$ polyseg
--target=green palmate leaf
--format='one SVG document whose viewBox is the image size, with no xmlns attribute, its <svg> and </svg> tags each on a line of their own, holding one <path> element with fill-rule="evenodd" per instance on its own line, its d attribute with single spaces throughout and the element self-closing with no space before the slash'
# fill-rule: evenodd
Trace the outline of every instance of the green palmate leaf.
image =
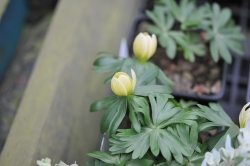
<svg viewBox="0 0 250 166">
<path fill-rule="evenodd" d="M 97 55 L 105 55 L 114 57 L 118 57 L 118 55 L 116 54 L 114 54 L 110 52 L 104 51 L 100 51 L 102 52 L 98 52 Z"/>
<path fill-rule="evenodd" d="M 196 146 L 197 148 L 198 136 L 198 126 L 196 122 L 192 122 L 194 123 L 190 126 L 183 124 L 176 125 L 176 131 L 181 139 L 185 144 L 189 145 L 191 150 L 193 150 L 189 153 L 193 154 L 193 151 L 194 153 Z M 188 136 L 190 137 L 187 137 Z"/>
<path fill-rule="evenodd" d="M 132 69 L 137 73 L 142 71 L 134 69 L 137 67 L 138 69 L 140 66 L 138 68 L 135 64 L 135 60 L 134 60 L 130 58 L 119 60 L 109 57 L 100 57 L 102 58 L 98 58 L 94 63 L 95 66 L 94 69 L 98 75 L 99 74 L 101 73 L 113 71 L 113 73 L 106 78 L 104 82 L 105 84 L 110 82 L 113 76 L 116 72 L 124 72 L 131 76 L 131 69 Z"/>
<path fill-rule="evenodd" d="M 134 129 L 138 132 L 142 131 L 141 130 L 141 125 L 138 117 L 136 116 L 138 116 L 134 111 L 132 108 L 130 108 L 129 113 L 129 118 Z"/>
<path fill-rule="evenodd" d="M 176 84 L 168 78 L 163 72 L 160 68 L 157 76 L 157 79 L 161 84 L 167 86 L 169 85 L 172 86 Z"/>
<path fill-rule="evenodd" d="M 170 0 L 169 3 L 166 4 L 169 5 L 170 8 L 173 15 L 177 20 L 181 22 L 183 20 L 182 16 L 182 12 L 180 8 L 179 8 L 177 4 L 174 0 Z"/>
<path fill-rule="evenodd" d="M 169 14 L 167 17 L 168 18 L 164 21 L 167 22 L 165 24 L 165 28 L 169 30 L 173 28 L 174 24 L 175 21 L 173 17 Z"/>
<path fill-rule="evenodd" d="M 184 53 L 184 57 L 185 59 L 191 61 L 189 62 L 194 62 L 195 60 L 195 55 L 193 54 L 194 53 L 189 50 L 185 50 Z"/>
<path fill-rule="evenodd" d="M 139 119 L 139 115 L 135 112 L 135 110 L 137 107 L 137 106 L 136 102 L 141 103 L 138 101 L 145 99 L 141 97 L 131 96 L 128 101 L 129 107 L 129 118 L 135 131 L 140 132 L 141 130 L 141 124 Z"/>
<path fill-rule="evenodd" d="M 184 30 L 195 29 L 204 27 L 209 24 L 207 21 L 211 14 L 210 13 L 209 7 L 208 5 L 204 5 L 200 7 L 196 7 L 194 1 L 186 0 L 182 0 L 179 5 L 173 0 L 168 0 L 169 2 L 165 4 L 167 4 L 171 10 L 172 13 L 176 20 L 178 20 L 181 24 L 180 26 L 182 30 Z"/>
<path fill-rule="evenodd" d="M 224 120 L 228 122 L 229 124 L 234 125 L 234 123 L 228 115 L 223 109 L 221 105 L 217 103 L 209 103 L 209 107 L 214 110 L 218 111 L 220 115 L 221 116 L 225 119 Z"/>
<path fill-rule="evenodd" d="M 155 22 L 158 27 L 162 28 L 163 26 L 163 25 L 160 20 L 161 19 L 157 17 L 155 13 L 148 10 L 147 9 L 146 14 L 151 20 Z"/>
<path fill-rule="evenodd" d="M 166 40 L 169 36 L 165 34 L 160 34 L 158 38 L 159 44 L 163 47 L 167 47 L 168 45 L 167 46 L 168 42 L 167 44 Z"/>
<path fill-rule="evenodd" d="M 164 26 L 165 19 L 164 15 L 166 10 L 164 7 L 156 5 L 155 7 L 154 5 L 154 9 L 155 13 L 154 13 L 159 20 L 160 23 L 163 23 Z"/>
<path fill-rule="evenodd" d="M 97 101 L 92 104 L 91 103 L 90 110 L 92 112 L 104 110 L 106 110 L 110 105 L 111 104 L 115 101 L 117 100 L 118 96 L 114 95 L 108 97 Z"/>
<path fill-rule="evenodd" d="M 230 53 L 229 50 L 224 43 L 218 42 L 217 42 L 219 50 L 219 52 L 222 57 L 227 63 L 231 63 L 232 62 L 232 58 Z"/>
<path fill-rule="evenodd" d="M 244 52 L 243 51 L 244 47 L 243 49 L 243 45 L 238 42 L 237 42 L 233 40 L 226 40 L 225 42 L 228 47 L 234 52 L 238 54 L 243 55 Z"/>
<path fill-rule="evenodd" d="M 215 129 L 222 124 L 218 123 L 212 122 L 206 122 L 204 123 L 199 125 L 198 131 L 209 131 Z"/>
<path fill-rule="evenodd" d="M 111 57 L 107 57 L 103 56 L 105 57 L 100 57 L 95 60 L 93 64 L 94 66 L 98 66 L 111 64 L 114 63 L 118 62 L 120 61 L 116 58 Z"/>
<path fill-rule="evenodd" d="M 154 161 L 149 159 L 134 159 L 136 160 L 132 160 L 126 163 L 126 166 L 153 166 L 154 165 Z"/>
<path fill-rule="evenodd" d="M 200 131 L 202 127 L 203 131 L 204 130 L 207 128 L 217 126 L 215 125 L 222 126 L 226 126 L 230 127 L 230 126 L 234 125 L 234 124 L 230 118 L 224 111 L 220 105 L 215 103 L 209 103 L 210 109 L 209 107 L 198 104 L 202 111 L 200 113 L 199 111 L 199 116 L 203 117 L 211 122 L 212 123 L 205 123 L 204 125 L 200 125 Z"/>
<path fill-rule="evenodd" d="M 129 105 L 130 103 L 133 107 L 133 111 L 132 109 L 130 110 L 132 114 L 133 115 L 128 115 L 131 116 L 130 119 L 132 123 L 133 127 L 135 125 L 140 125 L 140 123 L 144 124 L 144 125 L 146 124 L 150 126 L 151 124 L 151 122 L 149 116 L 149 108 L 148 101 L 143 97 L 138 97 L 134 96 L 131 101 L 130 99 L 129 101 Z M 145 118 L 145 120 L 139 116 L 140 114 L 138 115 L 139 112 L 142 112 L 144 115 L 145 111 L 147 114 Z M 136 129 L 134 129 L 138 132 L 141 132 Z M 137 115 L 137 117 L 132 116 L 134 115 Z M 140 127 L 137 128 L 141 129 L 141 125 Z M 136 124 L 133 124 L 134 123 Z"/>
<path fill-rule="evenodd" d="M 136 74 L 140 72 L 134 68 L 137 66 L 135 64 L 135 60 L 130 58 L 126 58 L 128 59 L 125 59 L 120 71 L 123 72 L 124 72 L 131 76 L 131 69 L 133 69 L 134 70 Z"/>
<path fill-rule="evenodd" d="M 125 59 L 125 61 L 121 69 L 121 71 L 126 73 L 130 75 L 131 78 L 131 70 L 132 68 L 135 72 L 137 76 L 137 82 L 136 86 L 146 85 L 150 84 L 154 84 L 155 86 L 155 80 L 158 75 L 160 69 L 152 63 L 150 62 L 141 63 L 140 61 L 134 59 L 128 58 L 129 59 Z M 168 83 L 169 82 L 170 84 L 170 81 L 166 82 Z"/>
<path fill-rule="evenodd" d="M 174 58 L 176 54 L 177 46 L 176 42 L 172 36 L 172 32 L 175 32 L 171 30 L 173 28 L 174 24 L 174 19 L 170 13 L 170 10 L 166 7 L 168 6 L 155 6 L 153 12 L 149 11 L 146 12 L 146 13 L 150 19 L 154 22 L 156 26 L 152 25 L 148 25 L 147 28 L 147 30 L 151 33 L 158 35 L 158 38 L 159 44 L 165 48 L 166 48 L 166 53 L 168 57 L 173 58 Z"/>
<path fill-rule="evenodd" d="M 156 151 L 160 150 L 162 154 L 167 160 L 171 160 L 171 153 L 176 160 L 181 163 L 183 159 L 182 155 L 189 156 L 189 154 L 190 150 L 188 146 L 182 142 L 178 136 L 170 129 L 166 130 L 162 129 L 153 129 L 145 127 L 143 127 L 140 134 L 132 131 L 134 130 L 130 129 L 118 130 L 119 132 L 117 135 L 119 139 L 118 140 L 110 139 L 112 147 L 111 146 L 110 151 L 114 154 L 121 152 L 119 151 L 124 151 L 127 153 L 133 152 L 132 154 L 132 158 L 134 159 L 138 158 L 142 158 L 146 153 L 150 146 L 153 146 L 152 150 Z M 129 131 L 130 135 L 126 137 L 125 138 L 124 133 L 128 133 Z M 119 143 L 116 142 L 118 141 Z"/>
<path fill-rule="evenodd" d="M 105 131 L 109 130 L 109 136 L 110 136 L 115 133 L 117 129 L 124 117 L 126 113 L 127 109 L 127 98 L 125 97 L 117 97 L 110 105 L 107 109 L 103 116 L 100 124 L 100 128 L 102 133 L 107 132 Z"/>
<path fill-rule="evenodd" d="M 153 95 L 149 95 L 150 103 L 151 103 L 152 117 L 153 123 L 158 126 L 159 125 L 165 120 L 169 120 L 171 118 L 180 111 L 180 109 L 179 107 L 175 107 L 173 103 L 170 101 L 169 100 L 170 97 L 165 95 L 158 94 L 157 96 L 156 94 L 156 101 Z"/>
<path fill-rule="evenodd" d="M 153 125 L 150 118 L 149 109 L 150 109 L 148 103 L 148 101 L 144 98 L 145 99 L 141 98 L 139 99 L 134 99 L 134 100 L 137 105 L 135 110 L 134 111 L 138 113 L 142 113 L 143 115 L 143 119 L 141 120 L 144 124 L 144 125 L 152 127 Z"/>
<path fill-rule="evenodd" d="M 149 97 L 151 108 L 151 116 L 150 114 L 150 110 L 148 102 L 145 98 L 133 98 L 133 105 L 137 105 L 135 111 L 143 114 L 145 125 L 141 129 L 140 133 L 139 133 L 133 129 L 118 130 L 118 134 L 115 135 L 113 139 L 110 139 L 111 145 L 110 151 L 114 154 L 123 153 L 132 153 L 132 158 L 135 159 L 144 157 L 149 148 L 154 156 L 158 156 L 160 152 L 168 161 L 172 161 L 172 157 L 181 164 L 183 160 L 183 156 L 191 156 L 195 148 L 196 150 L 198 134 L 197 129 L 197 124 L 195 121 L 197 117 L 196 113 L 192 112 L 188 112 L 182 111 L 180 107 L 176 107 L 169 99 L 170 97 L 169 95 L 157 94 L 155 98 L 151 93 Z M 179 123 L 190 124 L 190 127 L 186 127 L 180 124 L 177 130 L 173 127 L 169 127 L 165 124 L 170 124 Z"/>
<path fill-rule="evenodd" d="M 218 23 L 217 21 L 218 28 L 224 27 L 231 18 L 231 16 L 232 14 L 230 9 L 226 8 L 223 10 L 222 10 L 218 18 Z"/>
<path fill-rule="evenodd" d="M 219 17 L 220 13 L 220 7 L 217 3 L 213 3 L 212 7 L 213 13 L 214 18 L 215 17 Z M 216 24 L 216 22 L 213 23 Z"/>
<path fill-rule="evenodd" d="M 172 90 L 170 87 L 161 85 L 148 85 L 144 86 L 137 86 L 134 91 L 133 93 L 134 95 L 143 96 L 148 96 L 150 94 L 156 94 L 160 93 L 165 94 L 169 94 L 173 91 Z"/>
<path fill-rule="evenodd" d="M 149 32 L 156 35 L 160 35 L 162 31 L 159 27 L 153 25 L 147 24 L 146 27 Z"/>
<path fill-rule="evenodd" d="M 95 70 L 96 73 L 99 74 L 106 72 L 115 71 L 120 70 L 121 67 L 123 62 L 121 60 L 120 62 L 109 64 L 110 65 L 96 66 L 92 69 Z"/>
<path fill-rule="evenodd" d="M 141 72 L 137 72 L 136 75 L 137 73 L 137 86 L 146 85 L 148 84 L 157 77 L 159 70 L 159 68 L 158 68 L 154 65 L 150 63 L 147 63 L 147 68 L 145 70 L 141 70 Z"/>
<path fill-rule="evenodd" d="M 178 45 L 182 46 L 187 44 L 185 40 L 185 36 L 183 32 L 173 31 L 172 30 L 169 34 L 169 36 L 173 38 L 176 42 Z"/>
<path fill-rule="evenodd" d="M 166 38 L 165 39 L 166 45 L 167 49 L 166 47 L 166 53 L 170 59 L 173 59 L 175 57 L 177 49 L 177 46 L 174 40 L 170 37 Z"/>
<path fill-rule="evenodd" d="M 215 40 L 212 40 L 210 43 L 210 50 L 212 57 L 215 62 L 218 62 L 219 61 L 219 57 L 218 46 L 216 44 Z"/>
<path fill-rule="evenodd" d="M 199 41 L 198 36 L 191 34 L 187 34 L 189 35 L 185 35 L 185 43 L 180 43 L 183 49 L 184 53 L 184 58 L 192 62 L 196 61 L 195 60 L 195 55 L 200 56 L 204 56 L 205 54 L 205 46 Z"/>
<path fill-rule="evenodd" d="M 117 165 L 121 166 L 126 164 L 127 162 L 131 160 L 131 155 L 128 154 L 124 154 L 112 155 L 108 152 L 104 152 L 97 151 L 90 153 L 87 154 L 87 155 L 94 158 L 98 159 L 104 162 L 106 166 L 108 163 L 108 165 L 112 164 L 110 165 Z"/>
<path fill-rule="evenodd" d="M 180 106 L 183 108 L 189 108 L 198 104 L 197 103 L 196 101 L 186 101 L 182 99 L 179 101 Z"/>
<path fill-rule="evenodd" d="M 232 59 L 231 54 L 229 50 L 233 51 L 240 55 L 243 55 L 243 46 L 241 42 L 245 38 L 243 34 L 241 32 L 239 27 L 234 25 L 233 20 L 232 22 L 231 15 L 232 15 L 230 10 L 226 8 L 221 10 L 218 4 L 214 3 L 212 7 L 212 18 L 211 16 L 212 21 L 212 25 L 211 29 L 206 29 L 208 36 L 208 40 L 210 40 L 210 51 L 213 58 L 215 62 L 219 62 L 218 61 L 220 55 L 227 63 L 231 63 Z"/>
<path fill-rule="evenodd" d="M 86 164 L 86 166 L 105 166 L 105 164 L 101 161 L 97 160 L 95 161 L 88 161 Z"/>
<path fill-rule="evenodd" d="M 232 125 L 226 130 L 218 133 L 213 136 L 207 141 L 208 149 L 210 151 L 214 148 L 218 150 L 219 149 L 222 147 L 224 147 L 226 140 L 226 136 L 229 135 L 232 140 L 239 134 L 239 127 L 236 125 Z"/>
<path fill-rule="evenodd" d="M 109 57 L 101 57 L 97 58 L 94 62 L 94 66 L 93 70 L 98 74 L 111 71 L 115 71 L 120 70 L 122 65 L 123 65 L 124 61 L 125 60 L 119 60 L 115 58 Z"/>
<path fill-rule="evenodd" d="M 190 112 L 183 112 L 178 114 L 172 118 L 168 120 L 163 121 L 160 126 L 163 127 L 167 126 L 171 124 L 183 123 L 188 125 L 192 125 L 194 121 L 193 120 L 197 119 L 198 112 L 197 114 L 197 112 L 193 112 L 189 111 Z"/>
<path fill-rule="evenodd" d="M 191 157 L 187 157 L 187 160 L 183 163 L 186 163 L 183 165 L 192 166 L 196 166 L 201 165 L 204 159 L 204 154 L 203 153 L 199 154 L 201 153 L 194 153 Z"/>
</svg>

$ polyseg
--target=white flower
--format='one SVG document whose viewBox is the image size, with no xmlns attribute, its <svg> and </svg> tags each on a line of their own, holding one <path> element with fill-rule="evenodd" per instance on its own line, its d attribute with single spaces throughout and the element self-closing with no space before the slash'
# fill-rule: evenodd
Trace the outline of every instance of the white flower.
<svg viewBox="0 0 250 166">
<path fill-rule="evenodd" d="M 68 166 L 70 165 L 68 165 L 65 163 L 61 161 L 59 162 L 61 163 L 54 165 L 57 166 Z M 70 166 L 79 166 L 76 164 L 76 163 L 71 165 Z"/>
<path fill-rule="evenodd" d="M 236 151 L 236 155 L 239 156 L 243 158 L 250 158 L 250 152 L 249 154 L 250 150 L 250 122 L 247 122 L 246 126 L 245 127 L 240 129 L 241 134 L 239 134 L 237 138 L 238 138 L 238 141 L 240 145 Z"/>
<path fill-rule="evenodd" d="M 243 135 L 245 139 L 250 140 L 247 138 L 250 138 L 250 122 L 247 122 L 244 128 L 241 128 L 240 131 Z"/>
<path fill-rule="evenodd" d="M 234 158 L 235 152 L 234 148 L 232 148 L 231 143 L 231 139 L 229 135 L 227 135 L 225 146 L 225 148 L 220 148 L 220 154 L 222 159 L 230 163 L 231 163 L 232 159 Z"/>
<path fill-rule="evenodd" d="M 211 154 L 211 152 L 206 152 L 205 155 L 205 159 L 208 165 L 213 166 L 218 166 L 220 162 L 221 158 L 220 159 L 220 154 L 217 150 L 213 149 Z"/>
<path fill-rule="evenodd" d="M 37 162 L 38 166 L 51 166 L 51 159 L 47 158 L 41 160 L 37 160 Z"/>
<path fill-rule="evenodd" d="M 75 161 L 75 164 L 69 165 L 72 166 L 78 166 Z"/>
<path fill-rule="evenodd" d="M 242 109 L 240 113 L 239 118 L 240 128 L 245 128 L 246 125 L 249 120 L 250 122 L 250 102 L 246 104 Z"/>
</svg>

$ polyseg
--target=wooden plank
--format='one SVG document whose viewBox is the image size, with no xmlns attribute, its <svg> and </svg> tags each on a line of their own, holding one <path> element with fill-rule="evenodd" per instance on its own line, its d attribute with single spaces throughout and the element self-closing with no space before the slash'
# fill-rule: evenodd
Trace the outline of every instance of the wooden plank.
<svg viewBox="0 0 250 166">
<path fill-rule="evenodd" d="M 9 0 L 0 0 L 0 22 L 2 17 L 2 16 L 4 13 L 6 9 L 9 2 Z"/>
<path fill-rule="evenodd" d="M 93 74 L 92 67 L 92 63 L 96 57 L 97 51 L 108 51 L 117 53 L 120 41 L 122 37 L 127 36 L 133 20 L 137 13 L 140 2 L 139 0 L 133 1 L 104 0 L 93 0 L 89 1 L 77 0 L 61 0 L 58 5 L 56 11 L 34 69 L 13 124 L 4 148 L 0 157 L 0 165 L 7 166 L 17 166 L 19 165 L 32 166 L 36 165 L 36 160 L 47 157 L 52 158 L 53 164 L 62 160 L 70 164 L 76 161 L 80 165 L 84 165 L 89 158 L 85 154 L 98 148 L 100 139 L 99 124 L 102 113 L 89 113 L 89 107 L 91 103 L 106 96 L 110 93 L 109 85 L 102 85 L 104 76 L 98 76 Z"/>
</svg>

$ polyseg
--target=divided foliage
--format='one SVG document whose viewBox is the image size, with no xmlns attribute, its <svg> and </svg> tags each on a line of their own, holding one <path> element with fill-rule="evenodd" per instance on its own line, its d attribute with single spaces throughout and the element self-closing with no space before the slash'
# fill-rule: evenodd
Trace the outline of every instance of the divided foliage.
<svg viewBox="0 0 250 166">
<path fill-rule="evenodd" d="M 136 84 L 132 93 L 127 96 L 121 96 L 113 95 L 97 101 L 92 104 L 90 108 L 90 112 L 100 111 L 104 110 L 105 112 L 101 120 L 100 127 L 101 133 L 107 132 L 109 137 L 110 148 L 105 151 L 97 151 L 87 154 L 98 160 L 87 162 L 87 166 L 130 166 L 143 165 L 147 166 L 184 165 L 194 166 L 201 165 L 206 152 L 223 147 L 227 136 L 230 135 L 231 141 L 236 149 L 238 145 L 235 138 L 239 133 L 239 127 L 235 125 L 219 104 L 213 103 L 209 103 L 207 106 L 191 101 L 186 102 L 182 100 L 178 101 L 171 95 L 173 83 L 159 68 L 150 62 L 140 62 L 139 60 L 131 58 L 119 59 L 117 56 L 107 52 L 102 52 L 98 54 L 109 56 L 98 57 L 94 63 L 94 71 L 98 74 L 110 71 L 110 75 L 105 79 L 104 83 L 109 83 L 116 72 L 124 72 L 131 76 L 130 72 L 133 68 L 137 78 Z M 240 31 L 239 27 L 234 25 L 231 18 L 231 13 L 229 9 L 220 9 L 216 2 L 212 6 L 207 4 L 200 7 L 196 7 L 193 1 L 183 0 L 178 4 L 173 0 L 156 0 L 161 5 L 156 5 L 153 11 L 147 11 L 147 16 L 156 24 L 147 26 L 148 31 L 157 35 L 159 42 L 165 49 L 167 54 L 170 58 L 174 58 L 178 50 L 182 50 L 185 58 L 191 61 L 195 61 L 195 56 L 204 56 L 206 52 L 205 46 L 208 45 L 213 59 L 217 62 L 220 56 L 230 63 L 232 58 L 229 50 L 242 54 L 242 45 L 239 41 L 244 38 Z M 226 129 L 217 133 L 206 141 L 202 140 L 200 133 L 216 129 L 222 126 L 226 127 Z M 125 116 L 129 117 L 129 125 L 124 129 L 119 129 L 120 124 L 124 121 Z M 196 32 L 204 32 L 206 35 L 205 42 L 201 42 L 201 38 Z"/>
<path fill-rule="evenodd" d="M 243 55 L 243 46 L 241 42 L 245 38 L 241 31 L 240 27 L 235 25 L 232 19 L 231 10 L 227 8 L 221 9 L 217 3 L 203 5 L 199 7 L 195 6 L 195 1 L 187 0 L 181 0 L 179 5 L 175 0 L 162 0 L 162 5 L 155 5 L 153 11 L 146 11 L 147 16 L 153 21 L 154 25 L 147 25 L 147 29 L 149 32 L 157 35 L 159 40 L 159 44 L 164 48 L 167 56 L 172 59 L 176 56 L 177 50 L 182 50 L 183 52 L 184 58 L 192 62 L 195 62 L 195 56 L 203 56 L 206 54 L 210 54 L 215 62 L 217 62 L 221 56 L 227 63 L 232 63 L 232 56 L 230 50 L 240 55 Z M 208 49 L 205 49 L 207 45 Z M 209 50 L 209 52 L 205 51 Z"/>
<path fill-rule="evenodd" d="M 159 165 L 200 165 L 204 158 L 205 152 L 214 148 L 218 149 L 224 146 L 226 135 L 230 135 L 233 141 L 239 132 L 239 128 L 232 122 L 221 106 L 215 103 L 209 103 L 209 107 L 198 104 L 197 107 L 188 107 L 194 105 L 194 102 L 180 102 L 180 104 L 173 99 L 171 95 L 157 93 L 159 94 L 150 94 L 147 96 L 134 96 L 131 100 L 128 109 L 130 114 L 131 128 L 127 129 L 118 129 L 116 133 L 110 136 L 110 148 L 108 152 L 95 152 L 87 154 L 90 156 L 98 159 L 109 165 L 131 165 L 131 163 L 139 165 L 145 162 L 148 166 Z M 214 129 L 214 128 L 219 126 L 227 126 L 228 129 L 218 133 L 206 142 L 202 142 L 198 132 Z"/>
</svg>

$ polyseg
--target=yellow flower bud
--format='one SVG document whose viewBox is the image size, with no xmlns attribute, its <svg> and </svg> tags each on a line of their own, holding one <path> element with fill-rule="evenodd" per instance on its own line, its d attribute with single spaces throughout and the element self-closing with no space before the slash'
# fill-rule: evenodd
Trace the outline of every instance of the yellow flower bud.
<svg viewBox="0 0 250 166">
<path fill-rule="evenodd" d="M 136 75 L 135 73 L 131 68 L 132 80 L 129 76 L 129 75 L 123 72 L 117 72 L 113 77 L 111 81 L 111 88 L 114 93 L 119 96 L 129 96 L 134 90 L 136 83 Z"/>
<path fill-rule="evenodd" d="M 134 53 L 140 61 L 144 62 L 146 61 L 155 53 L 157 45 L 157 40 L 155 35 L 153 33 L 152 37 L 147 33 L 141 33 L 136 36 L 136 37 L 133 44 L 133 49 Z"/>
<path fill-rule="evenodd" d="M 244 128 L 246 125 L 249 120 L 250 122 L 250 102 L 246 104 L 242 109 L 239 116 L 240 128 Z"/>
</svg>

